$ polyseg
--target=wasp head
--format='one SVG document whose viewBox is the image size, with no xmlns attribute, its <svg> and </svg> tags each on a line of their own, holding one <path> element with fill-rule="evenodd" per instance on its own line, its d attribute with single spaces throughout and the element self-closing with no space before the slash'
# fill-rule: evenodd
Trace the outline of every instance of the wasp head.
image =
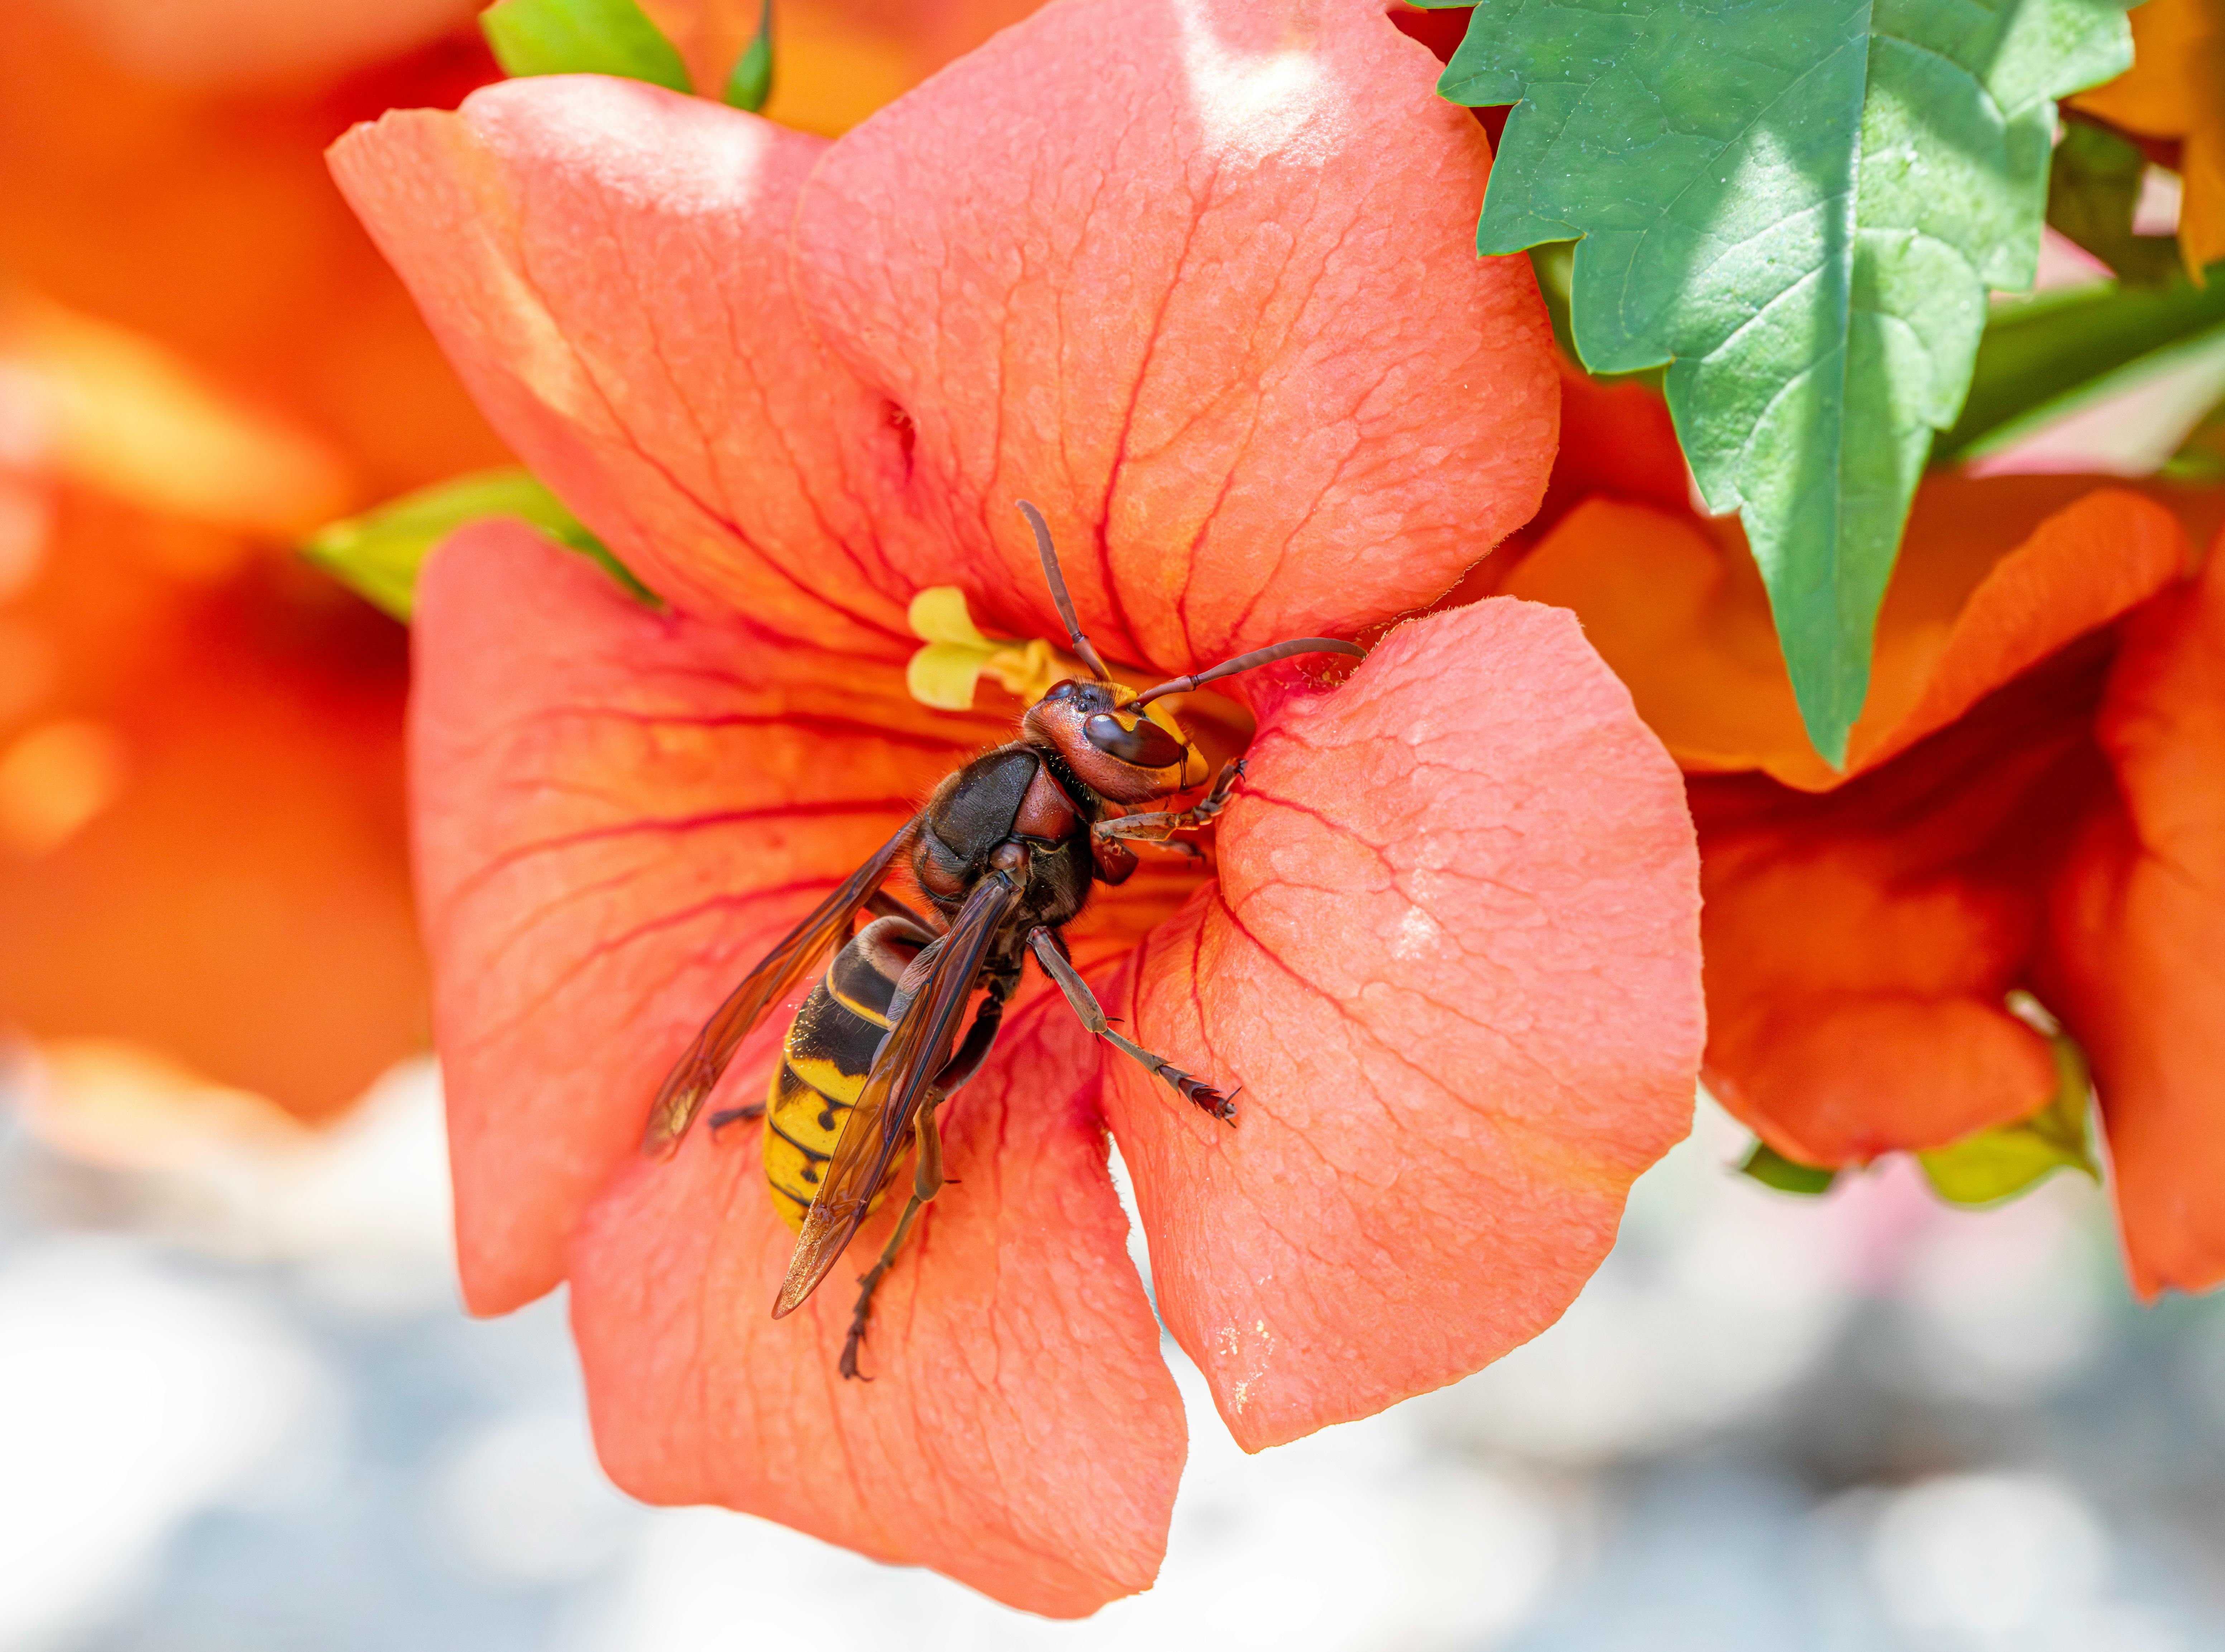
<svg viewBox="0 0 2225 1652">
<path fill-rule="evenodd" d="M 1122 710 L 1135 693 L 1116 683 L 1068 679 L 1055 683 L 1023 718 L 1024 734 L 1031 741 L 1055 749 L 1078 778 L 1109 801 L 1132 804 L 1164 796 L 1181 788 L 1187 748 L 1178 738 L 1140 712 Z"/>
</svg>

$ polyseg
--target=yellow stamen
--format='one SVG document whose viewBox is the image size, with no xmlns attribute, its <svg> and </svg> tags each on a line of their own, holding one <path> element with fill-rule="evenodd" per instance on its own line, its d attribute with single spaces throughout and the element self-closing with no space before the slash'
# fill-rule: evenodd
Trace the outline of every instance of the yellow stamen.
<svg viewBox="0 0 2225 1652">
<path fill-rule="evenodd" d="M 965 592 L 958 586 L 937 586 L 919 591 L 910 604 L 907 623 L 923 643 L 907 663 L 907 687 L 915 700 L 941 710 L 971 710 L 979 677 L 988 675 L 1028 706 L 1036 703 L 1058 680 L 1090 674 L 1078 661 L 1040 637 L 1021 641 L 992 640 L 983 636 L 972 621 Z M 1159 699 L 1139 712 L 1188 746 L 1189 738 L 1167 701 Z M 1203 756 L 1193 748 L 1185 763 L 1182 782 L 1185 787 L 1202 783 Z M 1139 691 L 1132 685 L 1115 683 L 1115 702 L 1124 704 Z"/>
<path fill-rule="evenodd" d="M 971 709 L 979 678 L 986 674 L 1024 702 L 1032 705 L 1055 683 L 1070 675 L 1087 674 L 1078 662 L 1055 650 L 1045 640 L 993 641 L 984 636 L 972 623 L 964 591 L 954 585 L 924 589 L 912 599 L 908 617 L 911 629 L 926 644 L 911 657 L 907 668 L 907 687 L 916 700 L 941 710 Z"/>
</svg>

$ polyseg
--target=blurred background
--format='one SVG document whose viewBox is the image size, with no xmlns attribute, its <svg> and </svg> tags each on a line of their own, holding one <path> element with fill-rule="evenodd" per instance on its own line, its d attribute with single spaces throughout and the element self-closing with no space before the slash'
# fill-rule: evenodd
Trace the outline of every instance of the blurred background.
<svg viewBox="0 0 2225 1652">
<path fill-rule="evenodd" d="M 468 1321 L 454 1305 L 436 1076 L 422 1062 L 396 1070 L 336 1130 L 287 1142 L 211 1144 L 137 1168 L 59 1151 L 27 1125 L 19 1073 L 0 1161 L 0 1648 L 137 1652 L 458 1648 L 488 1652 L 707 1652 L 713 1649 L 1222 1647 L 1376 1652 L 1998 1649 L 2167 1652 L 2225 1647 L 2225 1303 L 2177 1299 L 2143 1311 L 2125 1293 L 2099 1192 L 2066 1176 L 2004 1210 L 1975 1215 L 1941 1205 L 1903 1161 L 1811 1200 L 1775 1193 L 1732 1170 L 1749 1138 L 1706 1103 L 1694 1136 L 1639 1183 L 1617 1251 L 1556 1328 L 1465 1383 L 1252 1459 L 1236 1451 L 1172 1342 L 1164 1346 L 1191 1402 L 1192 1446 L 1159 1586 L 1075 1625 L 1025 1617 L 926 1573 L 885 1568 L 767 1522 L 714 1510 L 648 1510 L 612 1491 L 594 1465 L 561 1297 L 498 1322 Z"/>
<path fill-rule="evenodd" d="M 10 0 L 0 8 L 0 1652 L 195 1652 L 457 1647 L 484 1652 L 1163 1645 L 1315 1649 L 2036 1649 L 2157 1652 L 2225 1647 L 2225 1301 L 2130 1301 L 2099 1189 L 2071 1175 L 1983 1215 L 1943 1206 L 1902 1162 L 1797 1199 L 1734 1174 L 1750 1138 L 1702 1099 L 1694 1136 L 1639 1184 L 1617 1251 L 1558 1327 L 1467 1383 L 1252 1459 L 1233 1449 L 1177 1350 L 1195 1437 L 1160 1586 L 1081 1624 L 1049 1624 L 742 1516 L 633 1506 L 593 1465 L 561 1297 L 496 1323 L 466 1320 L 455 1301 L 439 1098 L 409 904 L 400 782 L 407 631 L 301 560 L 304 535 L 413 488 L 505 460 L 326 178 L 322 146 L 387 106 L 453 103 L 498 74 L 464 0 Z M 833 133 L 1031 5 L 1029 0 L 791 0 L 770 116 Z M 2145 473 L 2211 453 L 2225 349 L 2209 349 L 2093 404 L 1988 465 Z M 757 5 L 651 3 L 703 85 L 725 75 Z M 2097 280 L 2101 265 L 2051 236 L 2046 282 Z M 2142 233 L 2170 234 L 2177 196 L 2152 168 Z"/>
</svg>

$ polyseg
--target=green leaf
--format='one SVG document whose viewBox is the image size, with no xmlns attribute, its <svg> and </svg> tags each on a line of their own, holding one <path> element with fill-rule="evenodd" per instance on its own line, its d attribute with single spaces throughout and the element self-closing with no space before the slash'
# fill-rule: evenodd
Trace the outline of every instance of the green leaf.
<svg viewBox="0 0 2225 1652">
<path fill-rule="evenodd" d="M 1544 244 L 1529 250 L 1528 256 L 1559 348 L 1567 360 L 1582 365 L 1575 351 L 1571 328 L 1570 296 L 1573 277 L 1574 244 L 1562 242 Z M 1639 383 L 1659 395 L 1666 373 L 1658 367 L 1626 374 L 1590 374 L 1603 384 Z"/>
<path fill-rule="evenodd" d="M 1759 1140 L 1739 1168 L 1742 1174 L 1775 1190 L 1805 1196 L 1821 1195 L 1834 1184 L 1838 1172 L 1832 1168 L 1810 1166 L 1786 1158 Z"/>
<path fill-rule="evenodd" d="M 2060 1168 L 2074 1168 L 2098 1180 L 2101 1174 L 2091 1149 L 2088 1127 L 2091 1082 L 2084 1056 L 2074 1041 L 2058 1032 L 2051 1039 L 2059 1078 L 2057 1092 L 2045 1106 L 2025 1120 L 1980 1132 L 1943 1148 L 1918 1152 L 1918 1160 L 1936 1193 L 1952 1203 L 1987 1205 L 2020 1193 Z"/>
<path fill-rule="evenodd" d="M 772 0 L 763 0 L 758 31 L 733 67 L 726 85 L 723 100 L 732 106 L 753 113 L 762 109 L 771 92 L 774 67 L 772 34 Z"/>
<path fill-rule="evenodd" d="M 2170 286 L 2184 267 L 2175 236 L 2137 236 L 2133 227 L 2147 161 L 2140 148 L 2114 133 L 2080 120 L 2069 123 L 2051 160 L 2045 219 L 2051 227 L 2105 263 L 2127 287 L 2158 289 Z"/>
<path fill-rule="evenodd" d="M 302 554 L 389 614 L 406 622 L 412 613 L 415 585 L 425 557 L 447 535 L 472 522 L 503 516 L 521 519 L 558 542 L 593 559 L 639 600 L 656 604 L 658 599 L 559 503 L 543 484 L 522 469 L 504 469 L 462 476 L 396 498 L 359 516 L 329 524 L 303 543 Z"/>
<path fill-rule="evenodd" d="M 2114 392 L 2152 371 L 2167 370 L 2183 352 L 2205 348 L 2225 321 L 2225 265 L 2214 266 L 2207 286 L 2196 288 L 2180 273 L 2161 291 L 2106 282 L 2042 294 L 2003 308 L 1992 320 L 1981 343 L 1972 383 L 1961 415 L 1933 448 L 1934 464 L 1955 463 L 2006 444 L 2084 402 Z"/>
<path fill-rule="evenodd" d="M 480 26 L 498 63 L 510 77 L 580 73 L 593 73 L 648 81 L 682 93 L 691 91 L 690 77 L 677 50 L 633 0 L 498 0 L 480 15 Z"/>
<path fill-rule="evenodd" d="M 1933 431 L 1955 421 L 1987 315 L 1987 289 L 2028 287 L 2034 273 L 2054 118 L 2053 97 L 2114 76 L 2131 62 L 2129 28 L 2118 0 L 1505 0 L 1477 8 L 1439 90 L 1463 104 L 1513 104 L 1479 224 L 1478 249 L 1490 254 L 1575 239 L 1571 329 L 1582 361 L 1603 374 L 1668 364 L 1666 395 L 1696 479 L 1713 510 L 1739 509 L 1769 590 L 1780 638 L 1811 740 L 1835 763 L 1866 695 L 1873 623 Z"/>
</svg>

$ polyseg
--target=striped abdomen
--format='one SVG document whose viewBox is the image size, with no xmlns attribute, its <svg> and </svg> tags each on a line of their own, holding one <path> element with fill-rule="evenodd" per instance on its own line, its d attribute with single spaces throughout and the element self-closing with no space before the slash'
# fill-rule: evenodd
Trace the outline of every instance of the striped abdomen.
<svg viewBox="0 0 2225 1652">
<path fill-rule="evenodd" d="M 861 1092 L 877 1050 L 890 1025 L 887 1011 L 903 972 L 932 937 L 917 924 L 903 917 L 883 917 L 868 925 L 844 946 L 808 996 L 786 1035 L 781 1062 L 772 1075 L 764 1120 L 764 1164 L 776 1206 L 791 1228 L 800 1229 L 852 1107 Z"/>
</svg>

